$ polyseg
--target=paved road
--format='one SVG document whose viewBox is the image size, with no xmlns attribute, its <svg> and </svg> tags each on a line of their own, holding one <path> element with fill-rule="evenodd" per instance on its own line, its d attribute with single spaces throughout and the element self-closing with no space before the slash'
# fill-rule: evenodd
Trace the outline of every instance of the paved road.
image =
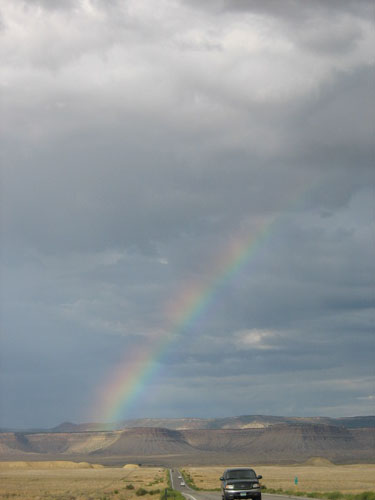
<svg viewBox="0 0 375 500">
<path fill-rule="evenodd" d="M 190 488 L 186 485 L 181 487 L 181 482 L 185 482 L 178 477 L 181 475 L 178 469 L 170 469 L 170 473 L 172 488 L 179 491 L 184 495 L 187 500 L 221 500 L 221 492 L 206 492 L 196 491 Z M 273 495 L 262 493 L 262 500 L 289 500 L 295 498 L 299 500 L 303 500 L 303 497 L 294 497 L 278 495 Z"/>
</svg>

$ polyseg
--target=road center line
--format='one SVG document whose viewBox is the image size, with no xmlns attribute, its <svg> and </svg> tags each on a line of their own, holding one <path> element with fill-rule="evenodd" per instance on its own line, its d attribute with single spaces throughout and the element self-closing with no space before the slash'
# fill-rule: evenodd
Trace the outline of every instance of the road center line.
<svg viewBox="0 0 375 500">
<path fill-rule="evenodd" d="M 185 496 L 187 496 L 194 500 L 197 500 L 195 497 L 187 493 L 184 493 L 180 492 Z"/>
</svg>

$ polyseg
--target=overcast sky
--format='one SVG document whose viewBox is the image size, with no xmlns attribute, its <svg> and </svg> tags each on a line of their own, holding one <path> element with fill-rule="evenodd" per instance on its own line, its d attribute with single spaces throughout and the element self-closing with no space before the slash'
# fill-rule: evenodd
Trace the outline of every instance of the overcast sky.
<svg viewBox="0 0 375 500">
<path fill-rule="evenodd" d="M 56 425 L 63 421 L 84 422 L 102 418 L 94 412 L 99 390 L 128 353 L 130 357 L 155 338 L 170 335 L 169 303 L 183 294 L 187 283 L 205 283 L 214 263 L 233 241 L 252 239 L 259 241 L 242 266 L 218 287 L 210 303 L 191 325 L 169 342 L 153 373 L 120 417 L 209 417 L 248 414 L 352 416 L 374 413 L 374 82 L 373 59 L 375 45 L 373 3 L 369 0 L 79 0 L 3 0 L 0 17 L 1 153 L 1 252 L 0 426 L 21 428 Z M 259 227 L 267 233 L 259 239 Z"/>
</svg>

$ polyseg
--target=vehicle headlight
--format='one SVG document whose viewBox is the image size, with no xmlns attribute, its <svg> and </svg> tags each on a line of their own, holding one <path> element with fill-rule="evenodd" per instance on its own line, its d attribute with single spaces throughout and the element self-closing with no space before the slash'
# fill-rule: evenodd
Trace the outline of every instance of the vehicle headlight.
<svg viewBox="0 0 375 500">
<path fill-rule="evenodd" d="M 259 488 L 260 486 L 260 484 L 258 483 L 253 483 L 253 488 Z"/>
<path fill-rule="evenodd" d="M 227 484 L 225 487 L 225 489 L 234 489 L 234 485 L 232 484 Z"/>
</svg>

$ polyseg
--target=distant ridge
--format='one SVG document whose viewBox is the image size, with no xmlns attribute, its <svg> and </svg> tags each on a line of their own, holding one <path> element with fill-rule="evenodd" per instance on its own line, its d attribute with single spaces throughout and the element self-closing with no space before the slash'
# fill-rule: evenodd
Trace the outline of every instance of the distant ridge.
<svg viewBox="0 0 375 500">
<path fill-rule="evenodd" d="M 80 426 L 76 424 L 69 422 L 63 422 L 63 423 L 49 430 L 52 432 L 78 432 Z"/>
<path fill-rule="evenodd" d="M 368 416 L 365 420 L 366 427 L 360 428 L 355 426 L 349 427 L 324 423 L 313 423 L 304 419 L 291 423 L 277 417 L 270 423 L 268 416 L 266 422 L 256 415 L 257 418 L 239 417 L 234 420 L 238 428 L 228 428 L 228 418 L 214 424 L 223 427 L 207 429 L 198 428 L 172 429 L 148 426 L 124 428 L 120 430 L 100 431 L 84 430 L 77 433 L 75 424 L 65 423 L 58 427 L 56 432 L 31 433 L 25 432 L 10 432 L 0 434 L 0 460 L 69 460 L 118 464 L 128 463 L 173 464 L 192 464 L 265 463 L 304 463 L 309 460 L 325 462 L 344 463 L 375 462 L 375 427 L 369 427 Z M 187 422 L 183 418 L 181 423 L 186 426 Z M 361 422 L 357 418 L 356 425 Z"/>
<path fill-rule="evenodd" d="M 49 432 L 75 432 L 94 431 L 117 430 L 139 427 L 150 427 L 177 430 L 202 429 L 235 429 L 258 428 L 264 428 L 276 425 L 295 425 L 322 424 L 334 426 L 343 427 L 350 429 L 361 428 L 375 428 L 375 416 L 362 416 L 331 418 L 329 417 L 289 417 L 275 416 L 253 415 L 243 415 L 243 416 L 216 418 L 167 418 L 163 419 L 151 418 L 125 420 L 120 422 L 104 424 L 102 423 L 88 423 L 76 424 L 69 422 L 65 422 L 51 429 L 48 429 Z"/>
<path fill-rule="evenodd" d="M 115 430 L 116 426 L 111 424 L 95 423 L 88 423 L 76 424 L 69 422 L 65 422 L 55 427 L 50 429 L 46 429 L 46 432 L 75 432 L 96 431 Z"/>
</svg>

